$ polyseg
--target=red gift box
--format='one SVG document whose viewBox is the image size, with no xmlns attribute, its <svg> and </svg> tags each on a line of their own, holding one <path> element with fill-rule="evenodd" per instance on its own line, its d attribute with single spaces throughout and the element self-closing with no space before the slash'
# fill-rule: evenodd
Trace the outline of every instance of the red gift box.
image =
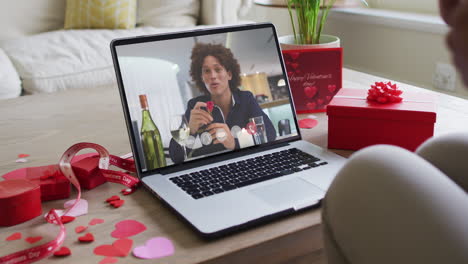
<svg viewBox="0 0 468 264">
<path fill-rule="evenodd" d="M 399 146 L 407 149 L 413 151 L 422 143 L 433 135 L 436 118 L 436 109 L 434 97 L 426 93 L 402 92 L 403 101 L 400 103 L 380 104 L 376 102 L 366 101 L 367 90 L 361 89 L 341 89 L 336 95 L 327 107 L 328 123 L 328 148 L 356 150 L 372 145 L 379 144 L 387 144 Z"/>
<path fill-rule="evenodd" d="M 0 226 L 10 226 L 22 223 L 38 216 L 42 214 L 41 201 L 41 193 L 39 185 L 26 179 L 17 179 L 11 180 L 0 181 Z"/>
<path fill-rule="evenodd" d="M 342 86 L 342 48 L 328 48 L 324 49 L 288 50 L 282 51 L 286 66 L 289 83 L 296 111 L 298 114 L 316 112 L 324 112 L 327 105 Z"/>
<path fill-rule="evenodd" d="M 102 173 L 98 166 L 100 157 L 98 156 L 91 156 L 93 157 L 88 157 L 72 163 L 72 168 L 79 182 L 81 187 L 87 189 L 92 189 L 108 181 L 107 180 Z"/>
<path fill-rule="evenodd" d="M 64 176 L 57 165 L 47 165 L 49 166 L 34 167 L 30 167 L 26 168 L 26 177 L 27 179 L 40 185 L 41 199 L 43 201 L 55 200 L 60 199 L 68 198 L 70 195 L 71 189 L 69 180 Z"/>
</svg>

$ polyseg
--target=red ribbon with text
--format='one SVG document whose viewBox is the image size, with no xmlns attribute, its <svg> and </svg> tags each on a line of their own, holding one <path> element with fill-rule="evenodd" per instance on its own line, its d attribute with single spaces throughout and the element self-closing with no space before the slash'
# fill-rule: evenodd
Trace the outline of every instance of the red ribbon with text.
<svg viewBox="0 0 468 264">
<path fill-rule="evenodd" d="M 138 179 L 125 173 L 111 170 L 109 170 L 109 165 L 113 165 L 128 171 L 135 171 L 134 165 L 133 161 L 123 159 L 114 155 L 110 155 L 106 149 L 98 144 L 90 143 L 77 143 L 69 148 L 62 156 L 59 162 L 59 167 L 64 176 L 68 179 L 78 192 L 76 199 L 72 206 L 66 209 L 63 215 L 74 208 L 81 198 L 81 189 L 80 184 L 72 169 L 71 161 L 76 154 L 80 151 L 87 148 L 95 149 L 98 153 L 100 157 L 99 162 L 99 167 L 108 181 L 121 184 L 130 188 L 131 192 L 135 191 L 139 184 Z M 59 233 L 55 239 L 44 244 L 31 248 L 0 257 L 0 264 L 22 264 L 31 263 L 40 260 L 49 256 L 64 243 L 66 235 L 66 230 L 61 220 L 61 217 L 57 214 L 56 209 L 51 209 L 45 217 L 46 221 L 52 224 L 58 225 L 60 229 Z"/>
</svg>

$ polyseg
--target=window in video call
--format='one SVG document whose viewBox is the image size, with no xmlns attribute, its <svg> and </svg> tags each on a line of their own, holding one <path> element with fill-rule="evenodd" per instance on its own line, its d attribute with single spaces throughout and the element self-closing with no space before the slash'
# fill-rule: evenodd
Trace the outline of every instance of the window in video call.
<svg viewBox="0 0 468 264">
<path fill-rule="evenodd" d="M 146 171 L 225 152 L 293 137 L 298 135 L 288 90 L 281 66 L 272 28 L 262 28 L 232 32 L 117 46 L 116 50 L 133 130 L 142 171 Z"/>
</svg>

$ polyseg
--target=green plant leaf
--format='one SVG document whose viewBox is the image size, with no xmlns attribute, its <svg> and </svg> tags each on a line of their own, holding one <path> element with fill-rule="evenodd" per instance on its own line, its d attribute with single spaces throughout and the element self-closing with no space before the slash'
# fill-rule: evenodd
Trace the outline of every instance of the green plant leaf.
<svg viewBox="0 0 468 264">
<path fill-rule="evenodd" d="M 322 11 L 322 14 L 319 28 L 318 33 L 318 38 L 317 43 L 321 42 L 320 41 L 320 37 L 325 23 L 329 13 L 329 11 L 334 4 L 335 4 L 336 0 L 331 0 L 329 4 L 324 8 L 326 9 Z"/>
<path fill-rule="evenodd" d="M 295 27 L 295 25 L 292 13 L 292 5 L 294 2 L 294 0 L 284 0 L 287 1 L 288 10 L 290 18 L 293 31 L 294 39 L 296 44 L 298 44 L 296 32 Z"/>
</svg>

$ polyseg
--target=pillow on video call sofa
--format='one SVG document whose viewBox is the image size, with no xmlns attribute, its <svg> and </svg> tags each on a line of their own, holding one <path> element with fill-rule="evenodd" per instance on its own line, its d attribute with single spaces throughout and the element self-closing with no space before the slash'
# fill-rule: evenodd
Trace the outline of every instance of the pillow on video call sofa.
<svg viewBox="0 0 468 264">
<path fill-rule="evenodd" d="M 125 29 L 134 28 L 136 23 L 136 0 L 67 0 L 65 18 L 65 29 Z"/>
<path fill-rule="evenodd" d="M 181 27 L 196 26 L 199 16 L 200 0 L 138 0 L 137 25 L 157 27 Z"/>
</svg>

